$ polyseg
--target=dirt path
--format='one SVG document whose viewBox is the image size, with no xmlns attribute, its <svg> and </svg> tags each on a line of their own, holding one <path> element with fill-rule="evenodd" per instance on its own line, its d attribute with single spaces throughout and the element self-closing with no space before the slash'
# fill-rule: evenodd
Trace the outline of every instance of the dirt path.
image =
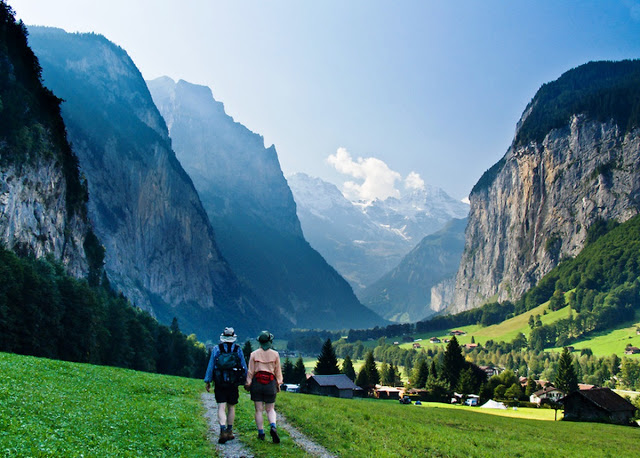
<svg viewBox="0 0 640 458">
<path fill-rule="evenodd" d="M 224 444 L 218 444 L 220 429 L 217 417 L 217 404 L 213 393 L 208 393 L 204 392 L 201 396 L 202 402 L 205 407 L 205 417 L 209 425 L 209 439 L 216 447 L 219 456 L 227 458 L 252 458 L 254 456 L 242 443 L 238 438 L 228 441 Z"/>
<path fill-rule="evenodd" d="M 287 431 L 294 442 L 312 456 L 323 458 L 337 458 L 337 456 L 332 454 L 323 447 L 310 439 L 290 424 L 287 421 L 280 413 L 277 413 L 278 428 L 282 428 Z"/>
<path fill-rule="evenodd" d="M 223 445 L 218 443 L 219 433 L 219 427 L 217 417 L 217 405 L 213 393 L 202 393 L 201 398 L 204 406 L 206 410 L 205 415 L 209 425 L 209 440 L 216 446 L 219 456 L 227 458 L 253 458 L 254 456 L 242 443 L 238 438 L 227 442 Z M 323 447 L 310 439 L 287 422 L 283 415 L 277 412 L 277 417 L 278 427 L 287 431 L 293 441 L 310 455 L 315 457 L 326 458 L 333 458 L 337 456 L 330 453 Z"/>
</svg>

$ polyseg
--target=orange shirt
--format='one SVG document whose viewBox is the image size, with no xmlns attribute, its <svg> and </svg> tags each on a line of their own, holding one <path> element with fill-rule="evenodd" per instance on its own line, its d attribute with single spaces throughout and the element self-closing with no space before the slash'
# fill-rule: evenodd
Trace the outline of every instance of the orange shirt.
<svg viewBox="0 0 640 458">
<path fill-rule="evenodd" d="M 257 372 L 263 371 L 273 373 L 279 386 L 283 383 L 283 379 L 280 362 L 280 358 L 278 352 L 272 349 L 266 350 L 259 348 L 251 353 L 249 361 L 246 383 L 247 385 L 251 385 L 253 377 Z"/>
</svg>

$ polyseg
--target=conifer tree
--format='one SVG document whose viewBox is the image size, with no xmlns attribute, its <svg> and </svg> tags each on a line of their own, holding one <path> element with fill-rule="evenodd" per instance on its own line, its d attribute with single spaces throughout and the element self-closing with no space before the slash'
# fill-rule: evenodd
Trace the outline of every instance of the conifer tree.
<svg viewBox="0 0 640 458">
<path fill-rule="evenodd" d="M 379 373 L 373 356 L 373 352 L 369 351 L 366 356 L 364 365 L 361 370 L 358 374 L 355 384 L 366 390 L 370 390 L 376 386 L 380 381 Z"/>
<path fill-rule="evenodd" d="M 416 388 L 424 388 L 428 379 L 429 375 L 429 369 L 427 361 L 425 359 L 421 359 L 418 364 L 414 370 L 414 375 L 413 386 Z"/>
<path fill-rule="evenodd" d="M 284 383 L 296 383 L 293 381 L 294 373 L 294 366 L 290 359 L 287 357 L 284 362 L 282 366 L 282 370 L 283 378 Z"/>
<path fill-rule="evenodd" d="M 244 345 L 242 349 L 243 354 L 246 364 L 248 365 L 250 357 L 250 353 L 251 354 L 253 350 L 252 345 L 250 340 L 247 340 Z"/>
<path fill-rule="evenodd" d="M 338 365 L 337 357 L 333 348 L 332 343 L 330 338 L 328 338 L 323 345 L 314 370 L 315 375 L 330 375 L 339 374 L 340 372 Z"/>
<path fill-rule="evenodd" d="M 306 382 L 306 371 L 303 360 L 301 356 L 299 356 L 294 367 L 293 377 L 294 383 L 302 384 Z"/>
<path fill-rule="evenodd" d="M 573 359 L 568 350 L 565 346 L 563 350 L 558 363 L 558 369 L 555 381 L 555 387 L 567 394 L 578 390 L 578 382 L 573 363 Z"/>
<path fill-rule="evenodd" d="M 347 375 L 347 377 L 353 381 L 355 381 L 356 377 L 356 373 L 351 359 L 349 355 L 346 355 L 343 362 L 341 370 L 341 373 Z"/>
<path fill-rule="evenodd" d="M 465 368 L 465 362 L 461 348 L 455 336 L 453 336 L 448 344 L 443 358 L 442 377 L 445 381 L 449 383 L 453 390 L 457 386 L 461 371 Z"/>
</svg>

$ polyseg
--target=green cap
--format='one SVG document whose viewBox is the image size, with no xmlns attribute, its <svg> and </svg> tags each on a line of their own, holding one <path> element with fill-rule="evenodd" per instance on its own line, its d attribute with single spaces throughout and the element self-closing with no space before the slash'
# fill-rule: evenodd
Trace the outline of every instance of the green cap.
<svg viewBox="0 0 640 458">
<path fill-rule="evenodd" d="M 271 348 L 274 337 L 270 332 L 266 331 L 262 331 L 258 337 L 257 339 L 260 344 L 261 348 L 265 350 Z"/>
</svg>

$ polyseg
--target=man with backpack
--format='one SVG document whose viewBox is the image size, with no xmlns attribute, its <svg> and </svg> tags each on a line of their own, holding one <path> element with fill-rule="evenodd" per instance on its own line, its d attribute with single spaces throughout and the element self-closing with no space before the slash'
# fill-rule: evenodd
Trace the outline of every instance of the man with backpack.
<svg viewBox="0 0 640 458">
<path fill-rule="evenodd" d="M 232 327 L 226 327 L 220 337 L 220 343 L 213 347 L 204 380 L 206 391 L 210 391 L 211 382 L 214 381 L 214 393 L 218 408 L 218 417 L 220 428 L 219 444 L 223 444 L 227 441 L 235 438 L 232 431 L 233 422 L 235 417 L 235 407 L 238 402 L 239 396 L 238 386 L 244 384 L 247 368 L 242 350 L 235 342 L 237 337 Z"/>
</svg>

